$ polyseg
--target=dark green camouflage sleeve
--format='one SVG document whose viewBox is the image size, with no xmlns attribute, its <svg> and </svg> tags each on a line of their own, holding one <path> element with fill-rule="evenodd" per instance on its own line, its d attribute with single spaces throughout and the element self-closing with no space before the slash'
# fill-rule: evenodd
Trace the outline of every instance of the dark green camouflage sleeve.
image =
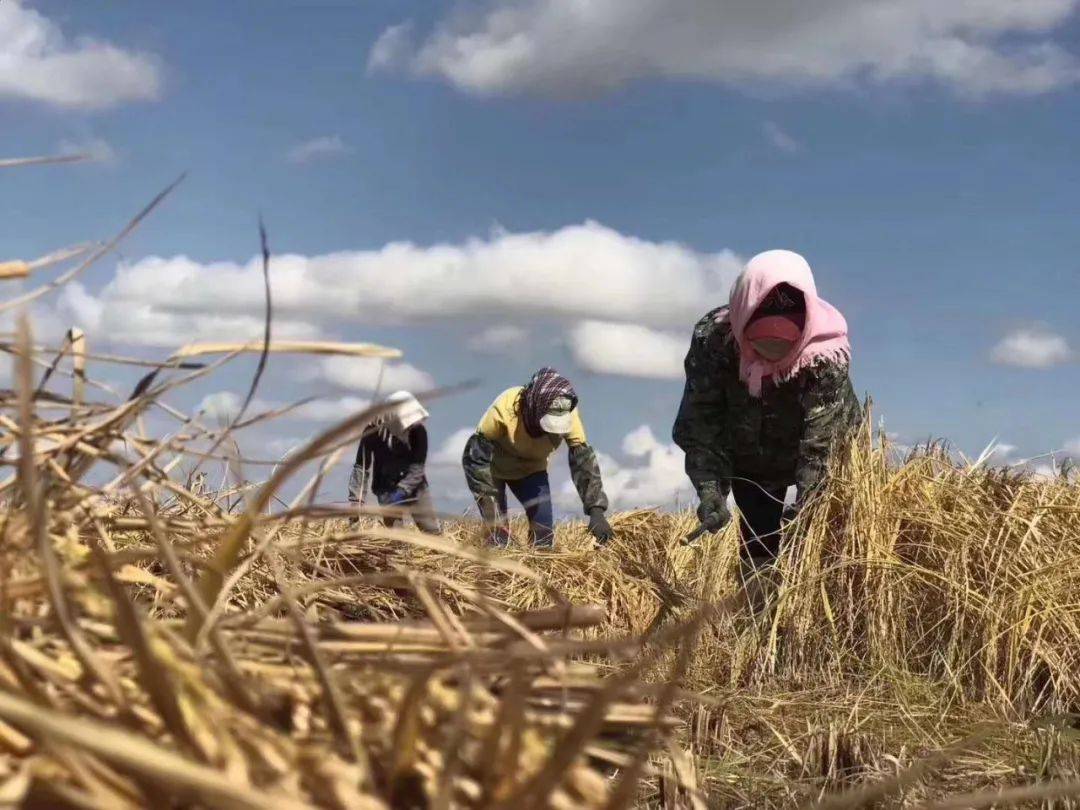
<svg viewBox="0 0 1080 810">
<path fill-rule="evenodd" d="M 727 420 L 724 375 L 728 371 L 721 367 L 723 352 L 717 344 L 719 337 L 717 333 L 718 310 L 705 316 L 695 328 L 690 348 L 684 362 L 686 381 L 682 398 L 672 432 L 673 440 L 685 453 L 685 471 L 699 493 L 703 484 L 710 482 L 721 482 L 724 489 L 728 486 L 732 472 L 731 454 L 727 442 Z"/>
<path fill-rule="evenodd" d="M 847 365 L 829 362 L 818 365 L 806 372 L 806 381 L 801 395 L 804 417 L 803 431 L 799 446 L 799 456 L 796 468 L 796 482 L 799 503 L 805 503 L 825 478 L 833 448 L 840 441 L 849 437 L 861 421 L 862 411 L 852 386 Z"/>
<path fill-rule="evenodd" d="M 491 469 L 495 448 L 494 444 L 480 433 L 475 433 L 468 439 L 463 454 L 462 462 L 467 484 L 470 490 L 477 499 L 493 498 L 497 500 L 498 490 Z"/>
<path fill-rule="evenodd" d="M 596 453 L 590 445 L 586 444 L 569 445 L 569 465 L 571 477 L 581 499 L 586 515 L 594 509 L 608 510 L 608 499 L 603 489 L 601 473 Z"/>
</svg>

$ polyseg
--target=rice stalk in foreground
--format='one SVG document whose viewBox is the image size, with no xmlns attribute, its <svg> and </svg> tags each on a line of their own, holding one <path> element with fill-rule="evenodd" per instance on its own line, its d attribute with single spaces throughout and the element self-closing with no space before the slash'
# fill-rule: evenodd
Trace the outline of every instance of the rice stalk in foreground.
<svg viewBox="0 0 1080 810">
<path fill-rule="evenodd" d="M 603 613 L 562 604 L 545 612 L 513 610 L 460 586 L 456 596 L 474 601 L 461 615 L 449 608 L 440 592 L 455 585 L 411 571 L 404 559 L 411 545 L 481 562 L 490 556 L 407 531 L 368 527 L 339 539 L 344 549 L 377 565 L 367 586 L 416 597 L 408 619 L 385 623 L 315 620 L 328 564 L 306 553 L 312 527 L 323 546 L 334 546 L 316 504 L 301 504 L 281 515 L 266 514 L 271 495 L 306 462 L 332 455 L 367 426 L 379 410 L 356 414 L 310 442 L 304 454 L 279 467 L 249 507 L 237 515 L 230 493 L 207 495 L 181 484 L 182 460 L 205 461 L 205 447 L 225 446 L 195 418 L 180 415 L 186 438 L 162 441 L 140 433 L 138 416 L 164 401 L 179 386 L 213 370 L 203 366 L 183 376 L 166 366 L 151 373 L 119 405 L 74 402 L 55 419 L 36 413 L 37 401 L 63 402 L 63 395 L 32 384 L 32 362 L 63 381 L 62 365 L 40 360 L 24 327 L 15 346 L 21 371 L 15 397 L 5 400 L 4 464 L 18 472 L 0 484 L 6 508 L 0 552 L 0 596 L 6 641 L 0 643 L 0 744 L 5 746 L 3 795 L 18 803 L 112 807 L 194 803 L 200 806 L 501 806 L 532 796 L 539 806 L 604 806 L 612 795 L 606 769 L 634 763 L 631 740 L 668 736 L 674 720 L 643 700 L 634 671 L 608 680 L 578 657 L 580 648 L 601 657 L 609 645 L 574 641 L 574 628 L 597 624 Z M 247 562 L 222 610 L 211 612 L 227 573 Z M 642 669 L 657 655 L 629 637 L 611 646 L 638 651 Z M 492 559 L 492 569 L 535 578 L 525 565 Z M 672 647 L 686 632 L 678 626 L 669 632 Z M 198 634 L 181 632 L 194 617 Z"/>
</svg>

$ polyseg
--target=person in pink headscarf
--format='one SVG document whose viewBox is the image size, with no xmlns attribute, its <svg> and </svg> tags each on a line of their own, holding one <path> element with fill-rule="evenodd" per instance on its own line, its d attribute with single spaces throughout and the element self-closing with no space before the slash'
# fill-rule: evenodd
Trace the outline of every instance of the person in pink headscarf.
<svg viewBox="0 0 1080 810">
<path fill-rule="evenodd" d="M 686 452 L 685 469 L 699 496 L 698 515 L 703 529 L 715 533 L 732 519 L 726 502 L 730 492 L 739 508 L 743 564 L 755 569 L 772 562 L 779 553 L 785 494 L 790 485 L 796 486 L 798 508 L 821 486 L 834 447 L 860 424 L 862 411 L 849 378 L 851 352 L 846 322 L 841 313 L 818 295 L 812 271 L 803 256 L 787 250 L 770 250 L 752 258 L 731 290 L 729 305 L 713 310 L 697 323 L 685 362 L 686 384 L 673 431 L 674 441 Z"/>
</svg>

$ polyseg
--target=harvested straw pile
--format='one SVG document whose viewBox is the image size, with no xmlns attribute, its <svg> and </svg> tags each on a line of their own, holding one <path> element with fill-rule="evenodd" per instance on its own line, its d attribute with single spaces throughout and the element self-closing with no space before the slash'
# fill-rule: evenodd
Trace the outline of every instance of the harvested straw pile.
<svg viewBox="0 0 1080 810">
<path fill-rule="evenodd" d="M 93 807 L 190 806 L 239 807 L 602 807 L 632 800 L 648 753 L 672 728 L 671 695 L 651 701 L 634 668 L 606 680 L 582 658 L 617 652 L 655 657 L 632 638 L 609 644 L 575 640 L 575 629 L 600 624 L 604 609 L 546 600 L 547 610 L 509 610 L 453 578 L 410 568 L 411 547 L 481 565 L 485 555 L 433 538 L 367 525 L 332 535 L 310 498 L 326 466 L 378 414 L 375 410 L 350 417 L 277 468 L 237 515 L 232 492 L 204 495 L 181 470 L 181 461 L 231 460 L 218 454 L 224 439 L 181 414 L 185 432 L 157 441 L 138 430 L 139 417 L 178 385 L 209 370 L 201 367 L 182 378 L 169 368 L 152 371 L 120 405 L 86 404 L 32 383 L 34 352 L 24 324 L 14 346 L 20 372 L 15 394 L 2 400 L 4 460 L 14 472 L 0 485 L 7 507 L 0 525 L 0 799 L 12 804 Z M 270 498 L 305 461 L 322 457 L 325 463 L 289 510 L 267 515 Z M 513 560 L 491 559 L 489 569 L 534 583 L 538 576 Z M 336 620 L 318 604 L 342 599 L 370 621 Z M 39 361 L 50 375 L 64 372 L 58 362 Z M 88 482 L 109 468 L 111 477 L 95 486 Z M 441 596 L 453 592 L 457 611 Z M 688 632 L 676 627 L 672 643 Z"/>
<path fill-rule="evenodd" d="M 894 806 L 915 806 L 920 800 L 1009 785 L 1055 784 L 1041 789 L 1080 795 L 1080 499 L 1080 486 L 1066 475 L 1049 481 L 1011 471 L 960 464 L 934 447 L 897 464 L 867 435 L 856 442 L 835 469 L 831 487 L 792 532 L 798 537 L 782 561 L 776 594 L 769 608 L 755 617 L 741 611 L 720 615 L 701 633 L 679 686 L 698 695 L 679 704 L 688 728 L 680 742 L 696 754 L 696 776 L 715 807 L 792 807 L 832 789 L 906 776 L 883 793 Z M 642 512 L 615 517 L 618 541 L 595 553 L 580 526 L 562 530 L 554 554 L 509 553 L 541 574 L 538 582 L 460 559 L 450 562 L 422 550 L 409 552 L 410 568 L 440 572 L 458 583 L 470 583 L 506 607 L 547 605 L 555 592 L 568 601 L 608 605 L 609 624 L 598 633 L 652 634 L 739 590 L 734 528 L 691 549 L 677 543 L 693 525 L 691 516 Z M 907 767 L 971 735 L 968 744 L 932 760 L 934 767 L 908 773 Z M 671 654 L 658 660 L 648 676 L 662 682 L 670 673 Z M 679 792 L 654 781 L 655 802 Z M 1029 806 L 1075 807 L 1080 800 L 1057 798 L 1055 804 Z M 461 527 L 458 542 L 476 542 L 471 528 Z"/>
</svg>

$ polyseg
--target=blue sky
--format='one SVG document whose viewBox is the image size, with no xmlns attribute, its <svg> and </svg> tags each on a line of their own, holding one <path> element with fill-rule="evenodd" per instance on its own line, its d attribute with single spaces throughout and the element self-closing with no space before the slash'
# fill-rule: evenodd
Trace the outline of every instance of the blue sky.
<svg viewBox="0 0 1080 810">
<path fill-rule="evenodd" d="M 110 259 L 34 312 L 42 336 L 79 322 L 97 345 L 158 357 L 182 341 L 257 326 L 260 294 L 252 266 L 260 212 L 269 230 L 283 328 L 297 335 L 385 341 L 406 351 L 403 382 L 446 385 L 477 378 L 478 387 L 433 406 L 432 444 L 448 446 L 438 482 L 445 505 L 461 504 L 464 491 L 451 451 L 495 395 L 543 363 L 560 367 L 579 387 L 587 426 L 623 503 L 667 503 L 688 491 L 668 435 L 679 396 L 678 358 L 696 316 L 721 303 L 740 261 L 761 250 L 784 246 L 808 256 L 822 294 L 848 315 L 855 351 L 854 380 L 904 442 L 939 435 L 973 453 L 998 436 L 1014 460 L 1067 447 L 1078 439 L 1076 204 L 1080 29 L 1077 0 L 978 0 L 949 8 L 923 0 L 825 1 L 809 12 L 785 2 L 515 0 L 509 3 L 363 2 L 97 3 L 0 1 L 0 157 L 89 149 L 102 159 L 86 165 L 10 170 L 0 175 L 5 256 L 29 258 L 114 232 L 142 203 L 183 170 L 190 176 L 169 202 Z M 368 372 L 276 358 L 262 395 L 267 405 L 311 394 L 327 395 L 323 409 L 247 438 L 251 455 L 277 454 L 371 394 Z M 251 368 L 242 362 L 176 400 L 189 408 L 220 391 L 243 393 Z"/>
</svg>

